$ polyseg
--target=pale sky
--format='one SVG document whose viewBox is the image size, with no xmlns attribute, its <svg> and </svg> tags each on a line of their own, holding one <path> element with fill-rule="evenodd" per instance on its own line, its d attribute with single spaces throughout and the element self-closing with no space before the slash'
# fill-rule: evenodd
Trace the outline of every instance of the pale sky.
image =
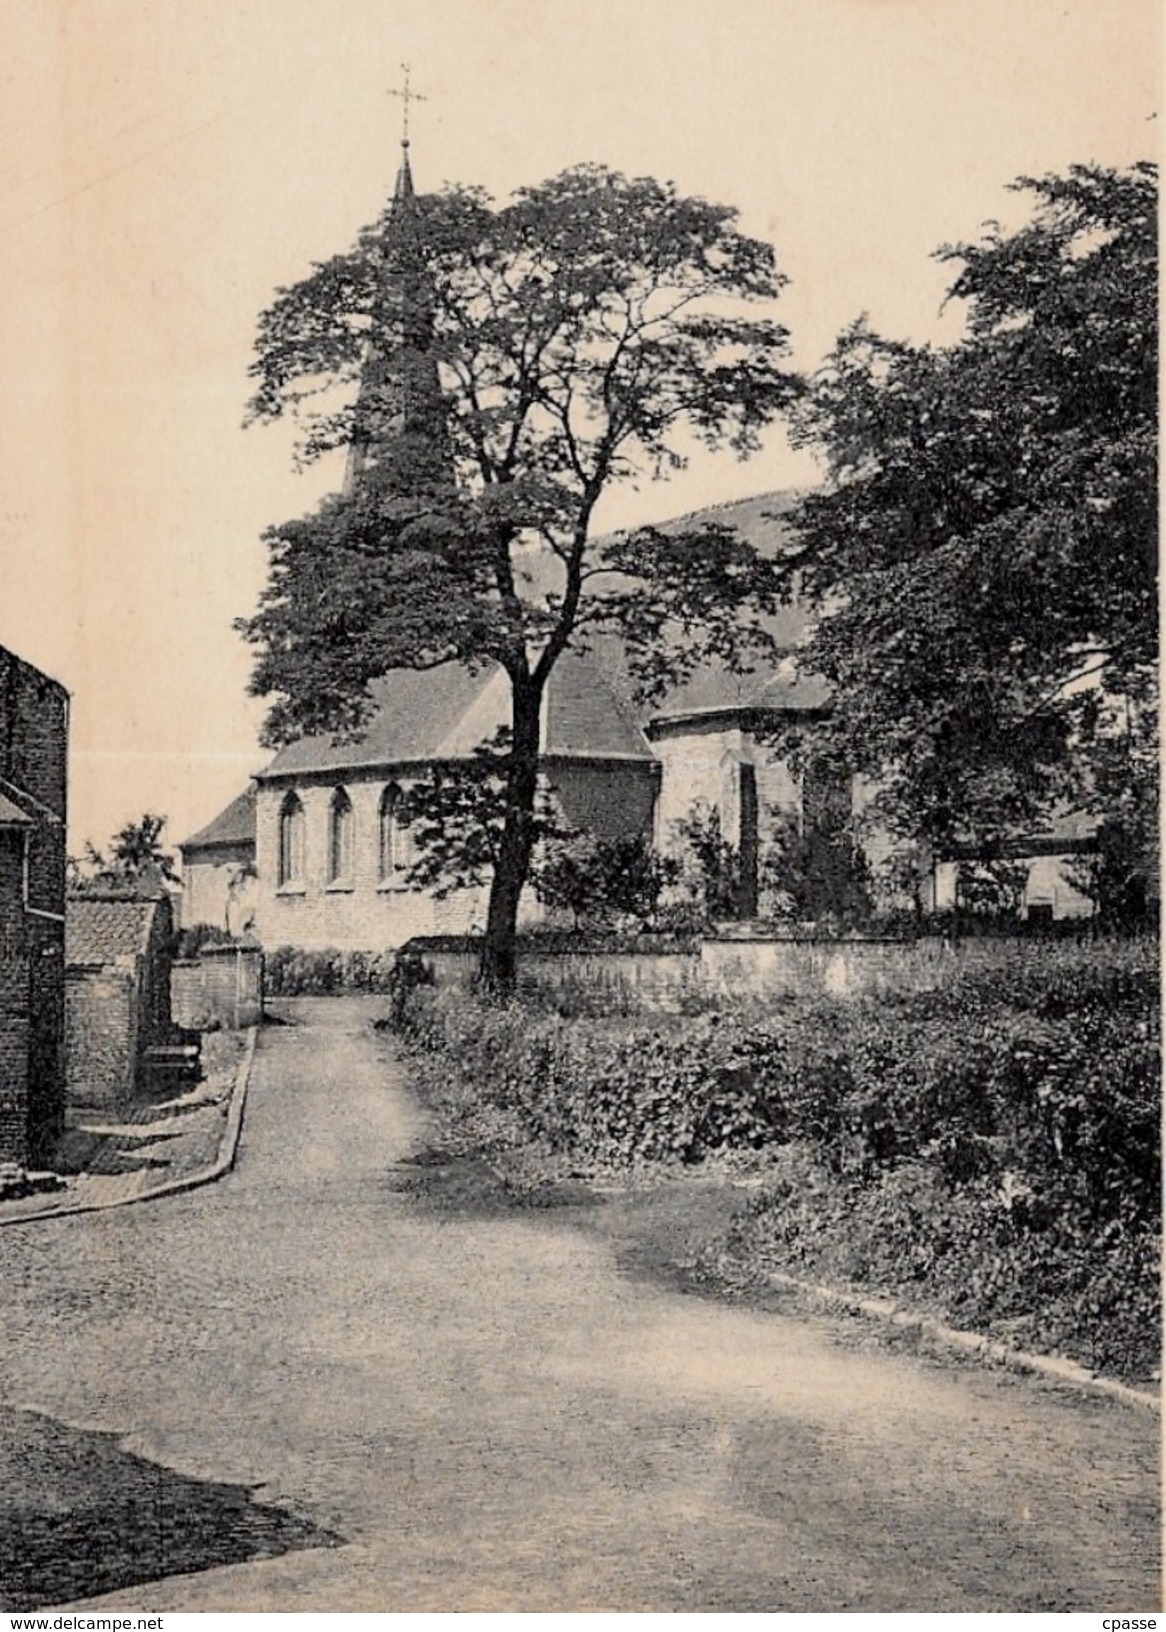
<svg viewBox="0 0 1166 1632">
<path fill-rule="evenodd" d="M 946 273 L 928 257 L 941 242 L 975 236 L 985 219 L 1017 217 L 1009 180 L 1089 161 L 1120 165 L 1159 153 L 1161 22 L 1157 0 L 624 0 L 5 0 L 0 78 L 0 641 L 64 682 L 73 693 L 71 836 L 74 849 L 150 809 L 169 815 L 172 844 L 209 819 L 265 760 L 255 738 L 262 707 L 244 696 L 251 659 L 230 624 L 252 611 L 265 574 L 262 528 L 308 510 L 339 477 L 335 467 L 296 476 L 283 429 L 241 428 L 255 320 L 277 288 L 348 245 L 390 192 L 399 155 L 401 62 L 413 64 L 413 171 L 421 190 L 449 180 L 483 185 L 498 197 L 585 160 L 674 181 L 680 189 L 739 207 L 745 231 L 772 241 L 792 282 L 777 313 L 793 332 L 796 365 L 812 369 L 844 325 L 865 310 L 883 332 L 920 339 L 952 331 L 955 314 L 939 318 Z M 683 474 L 611 501 L 604 521 L 618 526 L 815 478 L 813 465 L 776 436 L 752 462 L 703 455 Z"/>
</svg>

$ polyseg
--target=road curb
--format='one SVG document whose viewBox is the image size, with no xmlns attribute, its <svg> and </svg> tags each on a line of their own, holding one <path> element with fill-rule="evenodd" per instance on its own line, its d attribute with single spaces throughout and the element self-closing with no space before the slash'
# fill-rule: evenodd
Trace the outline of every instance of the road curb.
<svg viewBox="0 0 1166 1632">
<path fill-rule="evenodd" d="M 889 1298 L 861 1294 L 822 1283 L 807 1281 L 779 1271 L 763 1272 L 761 1281 L 775 1288 L 799 1293 L 826 1308 L 841 1309 L 906 1330 L 913 1330 L 936 1346 L 949 1348 L 1026 1373 L 1035 1373 L 1160 1415 L 1160 1397 L 1114 1379 L 1098 1377 L 1075 1361 L 1010 1347 L 981 1333 L 958 1329 Z M 625 1183 L 606 1184 L 590 1182 L 587 1187 L 600 1196 L 633 1195 L 634 1187 Z M 500 1182 L 505 1182 L 504 1170 L 487 1161 L 487 1165 Z"/>
<path fill-rule="evenodd" d="M 232 1087 L 222 1137 L 214 1160 L 192 1173 L 160 1181 L 155 1185 L 130 1195 L 101 1200 L 79 1201 L 12 1217 L 0 1217 L 0 1227 L 22 1225 L 118 1208 L 182 1193 L 213 1182 L 232 1170 L 236 1161 L 258 1032 L 258 1027 L 248 1027 L 243 1050 Z"/>
<path fill-rule="evenodd" d="M 1160 1414 L 1161 1404 L 1159 1397 L 1113 1379 L 1096 1376 L 1075 1361 L 1009 1347 L 982 1334 L 956 1329 L 887 1298 L 864 1296 L 816 1282 L 808 1282 L 775 1270 L 763 1275 L 766 1283 L 776 1288 L 798 1292 L 827 1307 L 846 1309 L 863 1317 L 917 1332 L 919 1336 L 941 1347 L 956 1349 L 1019 1371 L 1047 1376 L 1057 1381 L 1120 1400 L 1124 1403 Z"/>
</svg>

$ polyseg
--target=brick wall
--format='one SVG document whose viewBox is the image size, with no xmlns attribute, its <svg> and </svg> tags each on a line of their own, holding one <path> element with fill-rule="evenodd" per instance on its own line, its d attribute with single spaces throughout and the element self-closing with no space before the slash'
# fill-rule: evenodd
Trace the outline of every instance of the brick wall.
<svg viewBox="0 0 1166 1632">
<path fill-rule="evenodd" d="M 0 1161 L 14 1161 L 23 1165 L 27 1160 L 28 1022 L 29 970 L 27 923 L 23 910 L 23 863 L 24 837 L 21 831 L 0 829 Z"/>
<path fill-rule="evenodd" d="M 0 646 L 0 787 L 31 821 L 26 838 L 11 832 L 0 842 L 5 857 L 0 862 L 0 1088 L 0 1159 L 43 1165 L 63 1124 L 65 1075 L 64 1056 L 63 936 L 68 709 L 68 694 L 62 686 Z M 27 842 L 27 898 L 25 894 L 24 847 Z"/>
<path fill-rule="evenodd" d="M 204 1030 L 212 1023 L 231 1029 L 257 1025 L 262 1015 L 263 978 L 263 955 L 258 947 L 226 945 L 203 948 L 198 958 L 173 964 L 171 983 L 174 1017 L 179 1025 L 194 1030 Z"/>
<path fill-rule="evenodd" d="M 64 687 L 0 646 L 0 775 L 61 817 L 66 809 L 67 764 L 65 754 L 69 697 Z"/>
<path fill-rule="evenodd" d="M 72 966 L 66 973 L 66 1035 L 68 1070 L 67 1088 L 70 1104 L 113 1107 L 134 1095 L 138 1066 L 138 1010 L 135 959 L 127 958 L 115 964 L 98 967 Z"/>
<path fill-rule="evenodd" d="M 67 1068 L 66 1092 L 70 1104 L 113 1105 L 133 1095 L 140 1081 L 146 1049 L 170 1041 L 173 1031 L 171 988 L 173 913 L 168 895 L 154 902 L 145 946 L 138 953 L 126 953 L 101 964 L 70 964 L 65 972 L 64 997 Z"/>
<path fill-rule="evenodd" d="M 33 919 L 29 935 L 29 1061 L 28 1116 L 29 1160 L 36 1166 L 47 1165 L 64 1126 L 66 1067 L 64 952 L 62 928 L 56 922 Z"/>
<path fill-rule="evenodd" d="M 139 1058 L 147 1047 L 167 1043 L 173 1030 L 170 976 L 173 952 L 174 928 L 173 910 L 170 895 L 162 895 L 156 903 L 145 948 L 138 965 L 139 992 L 138 1041 Z"/>
</svg>

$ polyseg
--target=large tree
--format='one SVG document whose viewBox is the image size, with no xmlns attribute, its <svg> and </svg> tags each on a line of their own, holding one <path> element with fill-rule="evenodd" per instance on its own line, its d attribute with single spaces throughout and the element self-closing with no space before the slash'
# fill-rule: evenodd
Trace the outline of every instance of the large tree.
<svg viewBox="0 0 1166 1632">
<path fill-rule="evenodd" d="M 882 338 L 861 321 L 842 335 L 799 410 L 799 435 L 826 452 L 831 482 L 802 503 L 790 568 L 798 567 L 820 617 L 804 661 L 833 685 L 834 713 L 814 747 L 873 779 L 878 817 L 902 835 L 921 836 L 933 845 L 1017 834 L 1069 804 L 1144 827 L 1153 808 L 1157 630 L 1157 283 L 1156 170 L 1142 163 L 1124 172 L 1088 167 L 1015 184 L 1033 203 L 1027 224 L 937 252 L 960 267 L 949 296 L 965 306 L 965 333 L 951 346 L 916 346 Z"/>
<path fill-rule="evenodd" d="M 254 414 L 266 420 L 294 411 L 304 423 L 303 457 L 349 447 L 349 481 L 312 516 L 270 530 L 270 583 L 244 633 L 260 648 L 252 689 L 275 698 L 266 730 L 272 744 L 309 731 L 358 732 L 370 713 L 370 684 L 393 668 L 499 664 L 509 678 L 513 719 L 499 765 L 503 793 L 482 962 L 486 984 L 506 990 L 514 980 L 514 924 L 535 838 L 540 710 L 550 676 L 563 651 L 618 628 L 645 689 L 664 684 L 709 655 L 737 665 L 764 644 L 764 617 L 780 591 L 774 568 L 725 527 L 663 535 L 648 528 L 601 544 L 594 535 L 596 506 L 611 487 L 679 469 L 692 437 L 746 456 L 798 387 L 785 365 L 787 333 L 766 310 L 784 284 L 770 247 L 740 233 L 733 209 L 679 196 L 671 186 L 583 165 L 496 206 L 482 192 L 461 188 L 415 199 L 407 185 L 358 245 L 279 294 L 259 326 Z"/>
</svg>

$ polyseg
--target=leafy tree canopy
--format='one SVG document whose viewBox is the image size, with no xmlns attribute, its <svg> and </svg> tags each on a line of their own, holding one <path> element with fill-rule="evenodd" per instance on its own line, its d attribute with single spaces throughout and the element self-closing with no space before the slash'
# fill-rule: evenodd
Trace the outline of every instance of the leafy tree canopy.
<svg viewBox="0 0 1166 1632">
<path fill-rule="evenodd" d="M 303 428 L 303 458 L 348 446 L 350 482 L 312 516 L 270 530 L 271 578 L 256 615 L 241 627 L 259 651 L 252 689 L 275 698 L 266 729 L 273 744 L 311 731 L 358 732 L 370 712 L 369 684 L 392 668 L 498 662 L 511 680 L 513 716 L 486 945 L 499 985 L 511 978 L 514 918 L 533 843 L 539 708 L 557 657 L 603 630 L 621 629 L 644 690 L 656 688 L 710 651 L 738 665 L 766 644 L 762 623 L 782 591 L 777 572 L 725 529 L 710 527 L 666 539 L 647 530 L 603 546 L 592 531 L 597 504 L 612 485 L 679 469 L 692 436 L 745 456 L 798 387 L 784 365 L 788 334 L 767 312 L 784 283 L 771 248 L 739 232 L 733 209 L 679 196 L 671 186 L 581 165 L 496 207 L 481 191 L 456 187 L 431 198 L 400 198 L 356 246 L 281 293 L 259 324 L 253 415 L 264 420 L 293 412 Z"/>
<path fill-rule="evenodd" d="M 896 831 L 937 842 L 1021 830 L 1069 801 L 1104 814 L 1151 799 L 1157 639 L 1157 200 L 1155 167 L 1142 163 L 1126 171 L 1074 166 L 1067 175 L 1017 181 L 1034 205 L 1029 223 L 1010 233 L 993 226 L 980 242 L 943 247 L 938 258 L 960 266 L 949 296 L 966 304 L 965 336 L 947 347 L 916 346 L 879 337 L 861 320 L 843 334 L 799 409 L 797 434 L 827 455 L 831 484 L 799 507 L 797 548 L 790 557 L 821 617 L 804 660 L 833 686 L 837 710 L 816 746 L 876 782 L 878 814 Z"/>
</svg>

